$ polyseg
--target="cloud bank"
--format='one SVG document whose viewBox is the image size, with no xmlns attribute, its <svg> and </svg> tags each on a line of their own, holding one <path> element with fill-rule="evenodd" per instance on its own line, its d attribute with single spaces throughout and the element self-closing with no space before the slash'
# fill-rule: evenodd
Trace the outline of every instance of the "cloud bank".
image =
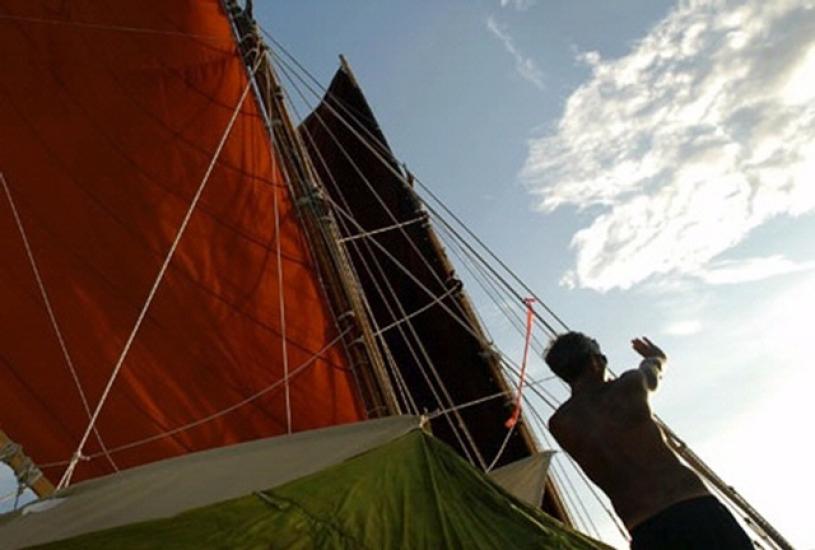
<svg viewBox="0 0 815 550">
<path fill-rule="evenodd" d="M 564 283 L 601 290 L 629 288 L 648 279 L 691 275 L 713 283 L 741 282 L 802 268 L 781 256 L 724 262 L 720 256 L 744 240 L 752 230 L 778 216 L 798 216 L 815 210 L 815 0 L 742 1 L 684 0 L 621 59 L 605 60 L 594 51 L 579 56 L 592 70 L 592 76 L 569 97 L 560 120 L 551 134 L 532 140 L 522 176 L 546 212 L 570 204 L 591 217 L 590 223 L 573 236 L 577 264 L 564 278 Z"/>
<path fill-rule="evenodd" d="M 486 19 L 486 25 L 488 30 L 501 41 L 505 49 L 513 58 L 515 62 L 515 70 L 521 77 L 534 85 L 539 89 L 544 89 L 544 80 L 542 72 L 534 61 L 534 60 L 524 55 L 516 45 L 514 40 L 505 27 L 502 26 L 491 16 Z"/>
</svg>

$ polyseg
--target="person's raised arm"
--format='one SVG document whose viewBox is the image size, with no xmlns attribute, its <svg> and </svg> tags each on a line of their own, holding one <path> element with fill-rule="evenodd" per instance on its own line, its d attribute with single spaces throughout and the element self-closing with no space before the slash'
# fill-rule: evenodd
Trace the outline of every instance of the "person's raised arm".
<svg viewBox="0 0 815 550">
<path fill-rule="evenodd" d="M 653 391 L 656 389 L 661 378 L 663 366 L 667 361 L 667 357 L 663 351 L 646 337 L 632 339 L 632 348 L 643 357 L 639 367 L 644 377 L 647 389 Z"/>
</svg>

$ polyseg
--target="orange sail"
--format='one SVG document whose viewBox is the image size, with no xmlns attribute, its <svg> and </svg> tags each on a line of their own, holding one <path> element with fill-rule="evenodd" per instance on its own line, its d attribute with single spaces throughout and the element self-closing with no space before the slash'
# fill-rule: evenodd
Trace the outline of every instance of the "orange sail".
<svg viewBox="0 0 815 550">
<path fill-rule="evenodd" d="M 249 78 L 226 15 L 218 0 L 145 0 L 137 2 L 14 0 L 0 7 L 0 168 L 12 200 L 0 192 L 0 425 L 52 479 L 58 479 L 77 446 L 127 341 L 201 182 L 205 187 L 96 423 L 98 431 L 89 438 L 73 479 L 92 477 L 182 453 L 287 432 L 286 389 L 288 385 L 293 431 L 358 420 L 364 416 L 338 333 L 324 296 L 268 133 L 253 94 L 244 96 Z"/>
</svg>

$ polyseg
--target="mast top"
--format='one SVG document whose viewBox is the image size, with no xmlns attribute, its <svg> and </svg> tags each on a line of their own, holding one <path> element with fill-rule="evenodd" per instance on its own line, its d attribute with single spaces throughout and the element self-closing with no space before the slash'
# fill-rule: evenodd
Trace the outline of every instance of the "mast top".
<svg viewBox="0 0 815 550">
<path fill-rule="evenodd" d="M 353 84 L 356 88 L 360 88 L 354 73 L 351 67 L 346 58 L 343 54 L 339 54 L 339 57 L 341 68 L 347 75 Z"/>
</svg>

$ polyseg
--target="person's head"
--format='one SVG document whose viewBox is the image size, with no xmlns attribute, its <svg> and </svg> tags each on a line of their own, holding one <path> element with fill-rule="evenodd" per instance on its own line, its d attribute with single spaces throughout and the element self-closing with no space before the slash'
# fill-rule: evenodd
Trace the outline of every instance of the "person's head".
<svg viewBox="0 0 815 550">
<path fill-rule="evenodd" d="M 550 344 L 544 354 L 544 359 L 554 373 L 569 384 L 573 384 L 577 380 L 587 374 L 595 374 L 602 378 L 606 364 L 606 358 L 602 353 L 598 343 L 593 339 L 580 332 L 569 332 L 557 336 Z"/>
</svg>

